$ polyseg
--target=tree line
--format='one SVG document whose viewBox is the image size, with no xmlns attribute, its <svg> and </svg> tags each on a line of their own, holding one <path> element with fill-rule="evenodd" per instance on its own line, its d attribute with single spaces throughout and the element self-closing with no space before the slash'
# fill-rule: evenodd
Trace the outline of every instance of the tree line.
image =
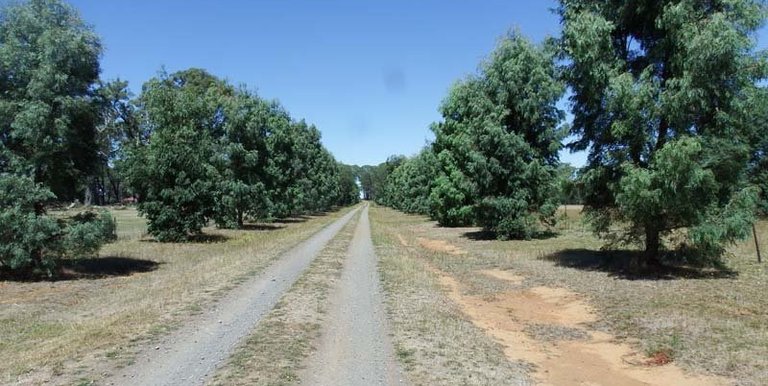
<svg viewBox="0 0 768 386">
<path fill-rule="evenodd" d="M 31 0 L 4 6 L 0 11 L 0 207 L 0 271 L 53 273 L 58 259 L 93 254 L 104 243 L 115 238 L 115 222 L 108 213 L 86 210 L 50 213 L 51 204 L 81 201 L 100 205 L 137 200 L 139 212 L 148 220 L 148 232 L 160 241 L 184 241 L 196 236 L 211 221 L 224 228 L 241 228 L 249 221 L 262 221 L 324 211 L 338 205 L 350 205 L 360 200 L 355 168 L 337 162 L 323 145 L 317 127 L 292 117 L 277 101 L 263 99 L 243 86 L 238 87 L 201 69 L 190 69 L 169 74 L 164 71 L 144 84 L 137 98 L 129 92 L 127 81 L 104 81 L 100 77 L 101 40 L 72 7 L 59 0 Z"/>
<path fill-rule="evenodd" d="M 455 83 L 440 107 L 442 120 L 431 125 L 435 140 L 412 158 L 393 158 L 380 166 L 375 200 L 403 211 L 428 215 L 444 226 L 478 225 L 502 238 L 526 239 L 539 236 L 555 222 L 558 203 L 576 200 L 583 201 L 586 221 L 610 248 L 637 243 L 645 250 L 636 260 L 642 266 L 659 264 L 662 258 L 718 262 L 729 243 L 746 238 L 757 213 L 768 208 L 767 191 L 768 96 L 765 84 L 768 67 L 766 51 L 756 51 L 756 31 L 766 22 L 766 3 L 756 0 L 702 1 L 680 0 L 613 2 L 590 0 L 561 0 L 557 9 L 563 33 L 536 46 L 516 31 L 504 37 L 475 73 Z M 566 141 L 569 150 L 588 152 L 587 164 L 577 171 L 559 163 L 558 152 Z M 567 96 L 573 120 L 568 124 L 558 102 Z"/>
</svg>

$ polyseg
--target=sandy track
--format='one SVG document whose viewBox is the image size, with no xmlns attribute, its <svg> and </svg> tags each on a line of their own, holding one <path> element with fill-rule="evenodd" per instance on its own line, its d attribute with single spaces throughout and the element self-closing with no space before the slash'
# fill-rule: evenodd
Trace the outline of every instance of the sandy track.
<svg viewBox="0 0 768 386">
<path fill-rule="evenodd" d="M 404 378 L 394 359 L 393 349 L 389 338 L 383 302 L 383 294 L 380 284 L 377 268 L 377 260 L 372 243 L 367 205 L 363 210 L 350 246 L 342 275 L 338 286 L 331 296 L 328 317 L 320 339 L 318 351 L 313 354 L 303 375 L 304 384 L 313 385 L 394 385 L 405 384 Z"/>
<path fill-rule="evenodd" d="M 315 257 L 326 245 L 359 210 L 355 209 L 301 243 L 286 252 L 262 273 L 240 285 L 219 301 L 214 307 L 149 347 L 142 350 L 133 364 L 119 371 L 102 383 L 122 385 L 201 385 L 213 374 L 216 367 L 226 359 L 268 311 L 272 309 L 283 293 L 294 283 Z"/>
</svg>

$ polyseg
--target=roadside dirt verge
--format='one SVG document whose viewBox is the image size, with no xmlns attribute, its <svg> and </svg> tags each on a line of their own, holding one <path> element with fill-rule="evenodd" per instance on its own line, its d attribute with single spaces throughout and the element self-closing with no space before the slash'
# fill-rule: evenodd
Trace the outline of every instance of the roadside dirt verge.
<svg viewBox="0 0 768 386">
<path fill-rule="evenodd" d="M 728 381 L 720 378 L 688 375 L 672 363 L 654 367 L 652 361 L 636 352 L 630 345 L 618 342 L 612 335 L 590 329 L 588 324 L 596 321 L 599 317 L 582 296 L 566 289 L 542 286 L 510 291 L 491 296 L 476 296 L 464 294 L 461 284 L 452 276 L 431 266 L 427 268 L 439 276 L 440 283 L 444 285 L 451 299 L 457 303 L 472 322 L 503 345 L 505 354 L 512 361 L 522 361 L 532 364 L 534 378 L 541 385 L 574 385 L 578 384 L 601 385 L 676 385 L 680 386 L 727 385 Z M 511 278 L 513 283 L 520 284 L 519 276 L 506 271 L 486 270 L 484 274 L 504 279 Z"/>
<path fill-rule="evenodd" d="M 437 276 L 427 270 L 419 258 L 423 250 L 412 233 L 402 234 L 409 231 L 403 220 L 404 216 L 388 209 L 372 205 L 370 211 L 374 244 L 380 260 L 379 267 L 385 294 L 387 312 L 391 321 L 391 328 L 396 357 L 407 376 L 409 382 L 414 385 L 532 385 L 527 373 L 528 367 L 526 363 L 509 361 L 499 344 L 471 321 L 443 290 Z M 464 257 L 445 253 L 446 256 Z"/>
</svg>

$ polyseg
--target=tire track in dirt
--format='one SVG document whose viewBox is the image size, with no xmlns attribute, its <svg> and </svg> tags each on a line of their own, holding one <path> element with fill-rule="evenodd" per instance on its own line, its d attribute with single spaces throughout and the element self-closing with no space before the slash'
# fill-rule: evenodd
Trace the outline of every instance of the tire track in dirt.
<svg viewBox="0 0 768 386">
<path fill-rule="evenodd" d="M 355 209 L 321 230 L 303 242 L 287 251 L 262 273 L 240 285 L 219 301 L 212 308 L 154 344 L 142 350 L 131 365 L 119 371 L 102 383 L 116 385 L 202 385 L 213 374 L 215 370 L 234 350 L 240 341 L 246 337 L 266 313 L 272 309 L 281 296 L 299 277 L 323 248 L 360 209 Z"/>
<path fill-rule="evenodd" d="M 389 337 L 383 301 L 383 294 L 377 268 L 377 260 L 372 243 L 367 205 L 363 210 L 347 254 L 347 258 L 339 284 L 331 296 L 328 316 L 318 345 L 319 349 L 313 354 L 303 375 L 304 385 L 356 385 L 397 385 L 406 384 L 401 371 L 394 358 L 394 351 Z"/>
</svg>

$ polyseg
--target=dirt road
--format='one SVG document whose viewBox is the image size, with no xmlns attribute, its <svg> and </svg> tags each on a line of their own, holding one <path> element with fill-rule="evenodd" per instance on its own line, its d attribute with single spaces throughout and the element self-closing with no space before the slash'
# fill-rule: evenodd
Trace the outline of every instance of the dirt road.
<svg viewBox="0 0 768 386">
<path fill-rule="evenodd" d="M 128 385 L 202 385 L 221 362 L 229 356 L 236 346 L 254 327 L 267 312 L 271 310 L 280 297 L 296 280 L 323 248 L 359 210 L 354 210 L 320 231 L 302 243 L 286 252 L 264 272 L 240 285 L 217 303 L 214 307 L 156 343 L 142 351 L 132 365 L 119 371 L 103 384 Z"/>
<path fill-rule="evenodd" d="M 328 317 L 320 341 L 318 351 L 313 354 L 303 375 L 304 384 L 313 385 L 394 385 L 405 384 L 403 376 L 394 359 L 393 349 L 389 338 L 383 302 L 383 296 L 377 269 L 377 260 L 372 243 L 368 213 L 368 207 L 364 207 L 349 249 L 339 285 L 331 296 Z"/>
</svg>

